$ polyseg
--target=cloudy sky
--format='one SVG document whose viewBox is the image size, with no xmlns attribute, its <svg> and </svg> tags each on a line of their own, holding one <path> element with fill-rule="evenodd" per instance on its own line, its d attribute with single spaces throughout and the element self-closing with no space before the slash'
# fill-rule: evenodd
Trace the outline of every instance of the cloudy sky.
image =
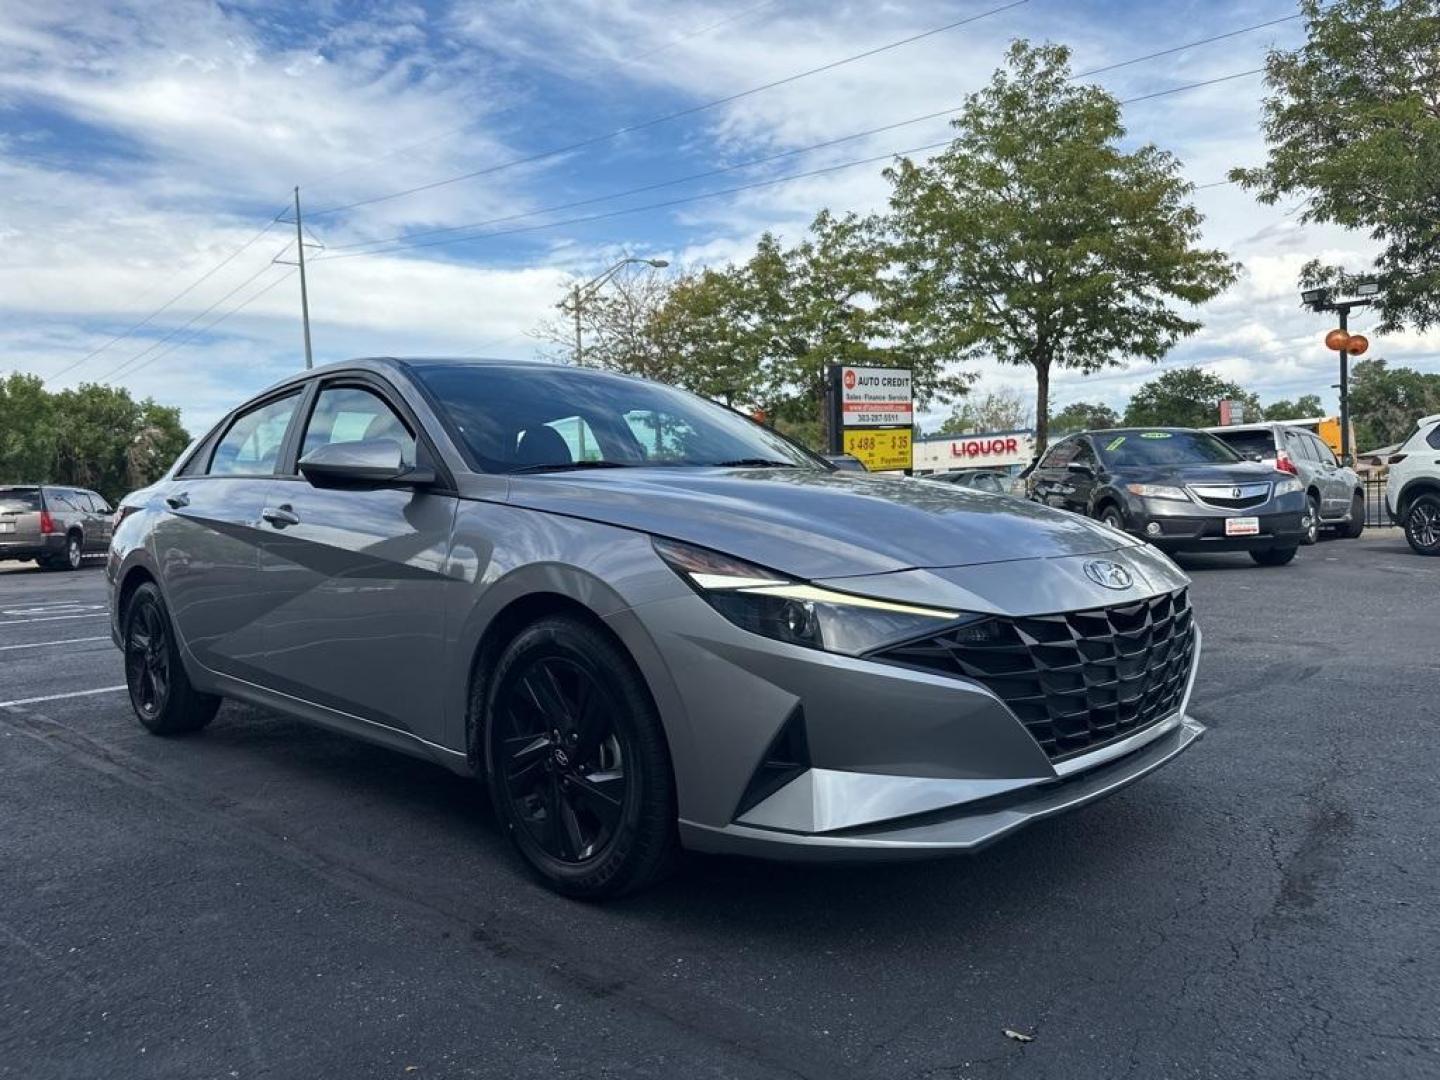
<svg viewBox="0 0 1440 1080">
<path fill-rule="evenodd" d="M 292 222 L 275 220 L 300 185 L 310 237 L 310 301 L 317 364 L 361 353 L 535 355 L 532 331 L 576 275 L 591 275 L 626 252 L 692 265 L 741 257 L 765 228 L 794 238 L 818 209 L 881 208 L 887 192 L 876 163 L 724 194 L 724 189 L 902 151 L 946 138 L 943 117 L 683 183 L 668 182 L 951 108 L 986 80 L 1013 37 L 1069 43 L 1079 73 L 1294 13 L 1284 0 L 769 0 L 431 0 L 413 3 L 0 0 L 0 366 L 41 374 L 54 389 L 100 379 L 180 407 L 193 428 L 303 363 Z M 1206 327 L 1160 365 L 1203 364 L 1270 399 L 1316 391 L 1332 403 L 1333 361 L 1318 344 L 1326 325 L 1297 307 L 1295 271 L 1312 254 L 1361 265 L 1370 249 L 1365 237 L 1298 225 L 1292 206 L 1262 207 L 1232 185 L 1197 190 L 1209 241 L 1245 263 L 1243 281 L 1203 310 Z M 1229 166 L 1260 162 L 1260 78 L 1249 76 L 1126 106 L 1129 139 L 1173 149 L 1197 186 L 1222 181 Z M 1302 24 L 1294 20 L 1092 76 L 1124 99 L 1257 68 L 1268 47 L 1296 44 Z M 1060 374 L 1055 399 L 1122 402 L 1155 369 L 1139 364 L 1088 378 Z M 1440 334 L 1387 337 L 1374 350 L 1398 363 L 1440 371 Z M 745 91 L 971 17 L 966 24 L 753 94 Z M 983 368 L 982 386 L 1029 385 L 1026 370 Z M 378 242 L 413 235 L 412 247 Z"/>
</svg>

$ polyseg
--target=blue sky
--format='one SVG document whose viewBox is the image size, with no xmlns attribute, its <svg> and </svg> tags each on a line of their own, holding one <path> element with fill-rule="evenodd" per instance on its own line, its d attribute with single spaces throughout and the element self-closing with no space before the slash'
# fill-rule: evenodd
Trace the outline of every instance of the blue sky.
<svg viewBox="0 0 1440 1080">
<path fill-rule="evenodd" d="M 561 155 L 331 214 L 327 209 L 495 166 L 727 96 L 1003 5 L 1005 0 L 846 2 L 814 0 L 460 0 L 424 3 L 201 2 L 20 4 L 0 3 L 0 365 L 40 373 L 56 387 L 107 377 L 181 408 L 193 427 L 301 364 L 297 282 L 272 257 L 293 258 L 293 226 L 278 224 L 150 322 L 110 342 L 258 233 L 301 184 L 311 235 L 333 255 L 360 241 L 517 215 L 802 147 L 956 105 L 987 79 L 1012 37 L 1070 43 L 1077 72 L 1294 13 L 1281 1 L 1163 3 L 1033 0 L 877 56 Z M 818 208 L 874 210 L 885 202 L 878 163 L 679 206 L 453 244 L 330 260 L 313 251 L 310 291 L 317 362 L 365 353 L 535 355 L 533 332 L 569 283 L 630 252 L 694 266 L 742 257 L 765 228 L 794 238 Z M 1246 264 L 1238 286 L 1201 310 L 1206 326 L 1161 365 L 1200 363 L 1271 398 L 1313 391 L 1332 401 L 1333 361 L 1317 344 L 1326 327 L 1296 305 L 1294 273 L 1314 253 L 1360 265 L 1372 247 L 1364 237 L 1298 225 L 1292 206 L 1262 207 L 1232 185 L 1197 190 L 1208 239 Z M 1230 166 L 1261 161 L 1259 78 L 1249 77 L 1126 107 L 1130 138 L 1175 150 L 1198 185 L 1222 179 Z M 942 119 L 697 182 L 494 226 L 497 230 L 634 207 L 918 146 L 947 136 Z M 1094 77 L 1124 98 L 1259 67 L 1267 46 L 1296 44 L 1302 27 L 1294 21 Z M 1085 379 L 1061 373 L 1053 382 L 1056 399 L 1120 402 L 1154 370 L 1147 363 Z M 1377 339 L 1375 351 L 1397 362 L 1440 371 L 1440 336 Z M 983 385 L 1029 387 L 1028 371 L 981 365 Z"/>
</svg>

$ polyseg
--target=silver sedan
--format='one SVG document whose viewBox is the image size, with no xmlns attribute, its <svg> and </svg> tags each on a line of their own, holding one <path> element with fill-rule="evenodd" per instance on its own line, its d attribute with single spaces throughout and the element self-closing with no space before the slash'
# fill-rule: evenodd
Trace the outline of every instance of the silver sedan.
<svg viewBox="0 0 1440 1080">
<path fill-rule="evenodd" d="M 575 896 L 611 896 L 655 881 L 682 848 L 800 859 L 903 857 L 973 850 L 1032 821 L 1097 799 L 1174 758 L 1204 731 L 1185 711 L 1200 647 L 1183 574 L 1158 551 L 1103 525 L 1048 508 L 922 481 L 845 472 L 731 411 L 667 386 L 591 370 L 510 362 L 370 359 L 299 374 L 237 408 L 194 444 L 161 481 L 124 499 L 108 561 L 113 627 L 138 721 L 161 736 L 203 729 L 226 697 L 258 704 L 485 779 L 500 822 L 527 863 L 551 886 Z"/>
</svg>

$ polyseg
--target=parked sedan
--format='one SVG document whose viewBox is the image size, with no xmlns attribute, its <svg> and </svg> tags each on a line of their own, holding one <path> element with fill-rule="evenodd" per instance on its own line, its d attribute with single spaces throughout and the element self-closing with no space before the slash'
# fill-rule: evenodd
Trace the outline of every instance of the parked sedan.
<svg viewBox="0 0 1440 1080">
<path fill-rule="evenodd" d="M 971 469 L 936 473 L 923 478 L 932 481 L 953 484 L 972 489 L 997 494 L 1008 494 L 1010 490 L 1010 483 L 1007 477 L 994 471 L 981 469 Z"/>
<path fill-rule="evenodd" d="M 733 412 L 666 386 L 587 369 L 499 362 L 363 360 L 301 374 L 229 414 L 157 484 L 126 499 L 108 561 L 112 618 L 135 714 L 148 730 L 165 736 L 204 728 L 225 696 L 248 701 L 485 778 L 499 820 L 525 861 L 552 887 L 575 896 L 610 896 L 655 880 L 678 847 L 798 859 L 896 858 L 972 850 L 1029 822 L 1098 799 L 1174 758 L 1204 731 L 1185 712 L 1200 646 L 1183 574 L 1151 548 L 1097 524 L 1031 504 L 911 480 L 847 473 Z"/>
<path fill-rule="evenodd" d="M 1131 428 L 1087 432 L 1062 440 L 1049 449 L 1027 478 L 1032 499 L 1096 518 L 1117 529 L 1139 536 L 1165 551 L 1246 551 L 1260 565 L 1275 566 L 1291 562 L 1304 537 L 1306 502 L 1301 480 L 1264 464 L 1248 461 L 1210 434 L 1189 429 L 1169 428 L 1153 429 Z"/>
</svg>

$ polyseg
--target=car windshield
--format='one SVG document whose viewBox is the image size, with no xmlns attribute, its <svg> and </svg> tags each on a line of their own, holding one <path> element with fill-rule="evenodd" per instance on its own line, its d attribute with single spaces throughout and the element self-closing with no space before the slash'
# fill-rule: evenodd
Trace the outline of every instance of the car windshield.
<svg viewBox="0 0 1440 1080">
<path fill-rule="evenodd" d="M 0 511 L 22 512 L 31 511 L 37 511 L 41 509 L 41 497 L 38 489 L 0 489 Z"/>
<path fill-rule="evenodd" d="M 1101 432 L 1095 435 L 1094 440 L 1107 464 L 1113 467 L 1197 464 L 1227 464 L 1242 461 L 1241 456 L 1220 440 L 1205 432 L 1186 430 L 1134 430 Z"/>
<path fill-rule="evenodd" d="M 726 466 L 784 467 L 828 471 L 831 467 L 784 437 L 714 403 L 669 386 L 587 369 L 537 364 L 505 365 L 438 361 L 414 363 L 410 367 L 437 402 L 483 471 L 505 473 L 554 471 L 591 468 L 655 466 L 685 467 Z"/>
<path fill-rule="evenodd" d="M 1268 428 L 1219 432 L 1213 433 L 1215 437 L 1242 455 L 1254 454 L 1262 458 L 1276 458 L 1276 448 L 1273 434 Z"/>
</svg>

